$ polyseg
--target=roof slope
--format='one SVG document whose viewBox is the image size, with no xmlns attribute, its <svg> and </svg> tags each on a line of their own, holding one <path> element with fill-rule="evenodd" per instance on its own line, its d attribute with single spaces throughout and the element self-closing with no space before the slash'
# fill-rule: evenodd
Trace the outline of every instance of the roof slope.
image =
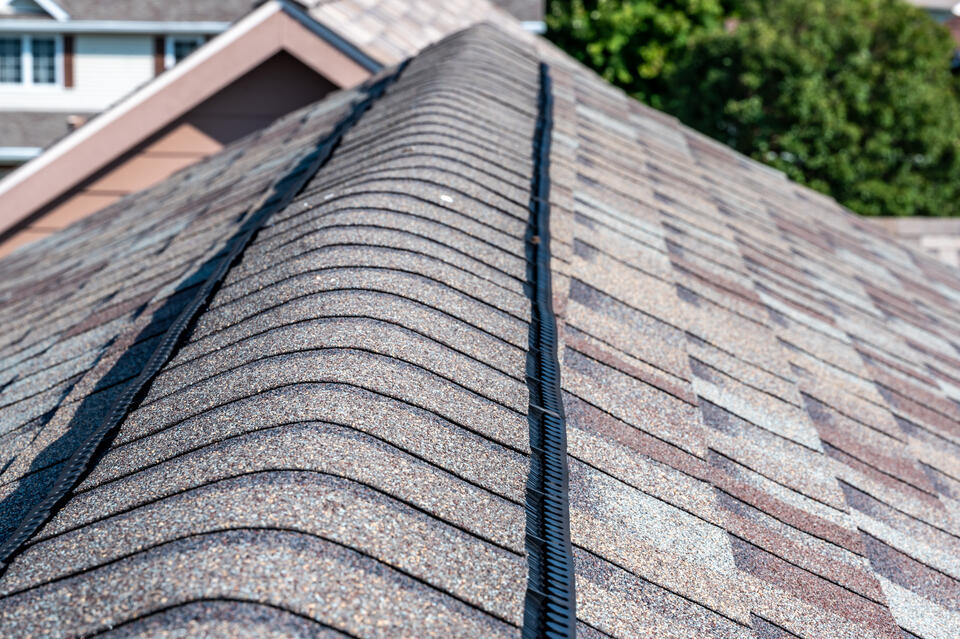
<svg viewBox="0 0 960 639">
<path fill-rule="evenodd" d="M 519 32 L 520 24 L 489 0 L 453 0 L 412 2 L 405 0 L 305 0 L 301 3 L 308 7 L 308 14 L 369 56 L 385 65 L 396 64 L 417 53 L 425 47 L 452 33 L 481 22 L 491 22 L 511 32 Z"/>
<path fill-rule="evenodd" d="M 536 65 L 531 52 L 485 53 L 479 33 L 415 59 L 397 84 L 344 139 L 335 156 L 283 213 L 275 215 L 230 274 L 175 359 L 159 374 L 139 409 L 128 417 L 108 452 L 72 498 L 7 572 L 0 587 L 10 595 L 0 607 L 0 628 L 18 632 L 94 631 L 143 617 L 158 608 L 198 600 L 245 598 L 274 606 L 241 608 L 241 615 L 307 616 L 357 635 L 407 626 L 419 636 L 505 636 L 515 634 L 521 619 L 525 569 L 522 502 L 527 450 L 525 355 L 528 303 L 523 290 L 523 239 L 536 93 Z M 42 436 L 6 471 L 11 480 L 47 451 L 57 434 Z M 349 575 L 342 600 L 328 599 L 320 610 L 313 603 L 340 575 Z M 138 200 L 169 211 L 164 195 L 183 193 L 183 186 L 166 185 Z M 138 622 L 138 632 L 182 618 L 189 606 Z M 54 618 L 44 612 L 67 597 L 76 602 Z M 128 204 L 124 214 L 150 222 L 153 215 Z M 145 568 L 160 581 L 135 587 Z M 304 517 L 317 512 L 343 512 L 347 518 Z M 24 395 L 36 388 L 36 380 L 19 380 Z M 230 571 L 221 570 L 225 549 L 233 553 Z M 517 96 L 515 108 L 498 101 L 500 94 Z M 501 128 L 499 143 L 489 134 L 494 123 Z M 243 187 L 249 201 L 263 189 Z M 471 121 L 461 115 L 469 107 L 480 116 Z M 163 605 L 147 592 L 166 592 Z M 283 141 L 268 130 L 260 140 Z M 280 577 L 301 573 L 302 584 Z M 39 254 L 56 253 L 48 241 Z M 105 317 L 86 321 L 96 330 Z M 229 614 L 226 627 L 240 622 Z"/>
<path fill-rule="evenodd" d="M 311 119 L 289 118 L 231 151 L 116 207 L 112 207 L 3 262 L 0 320 L 3 324 L 0 424 L 2 435 L 2 531 L 5 538 L 34 495 L 47 489 L 60 466 L 89 428 L 90 415 L 99 416 L 124 383 L 137 373 L 169 324 L 203 278 L 220 260 L 224 246 L 239 224 L 239 219 L 315 140 L 341 116 L 343 99 L 322 104 Z M 278 153 L 275 145 L 284 141 L 286 149 Z"/>
<path fill-rule="evenodd" d="M 569 456 L 569 512 L 581 637 L 944 638 L 956 636 L 960 605 L 960 274 L 899 244 L 834 203 L 632 101 L 543 42 L 535 46 L 486 26 L 466 31 L 419 55 L 353 128 L 293 202 L 268 220 L 91 471 L 0 578 L 2 634 L 102 633 L 122 636 L 226 633 L 232 636 L 516 636 L 523 618 L 526 581 L 524 490 L 528 469 L 527 337 L 531 318 L 526 253 L 540 59 L 549 62 L 553 96 L 550 204 L 554 310 L 560 324 L 560 362 Z M 130 199 L 0 263 L 4 283 L 2 387 L 3 452 L 8 530 L 48 476 L 87 426 L 72 417 L 83 404 L 91 420 L 106 410 L 94 389 L 124 380 L 144 326 L 162 326 L 171 295 L 202 279 L 238 221 L 362 94 L 362 89 L 298 115 L 142 196 Z M 50 313 L 58 293 L 78 290 Z"/>
<path fill-rule="evenodd" d="M 901 627 L 925 639 L 954 636 L 960 606 L 960 396 L 960 273 L 901 246 L 840 206 L 634 102 L 558 54 L 548 54 L 553 66 L 559 139 L 554 145 L 555 188 L 556 270 L 569 276 L 568 287 L 555 286 L 555 305 L 564 315 L 562 366 L 571 464 L 571 526 L 576 552 L 580 618 L 612 635 L 629 636 L 637 626 L 662 636 L 787 637 L 898 637 Z"/>
<path fill-rule="evenodd" d="M 68 124 L 68 114 L 60 112 L 0 112 L 0 146 L 11 147 L 31 147 L 44 148 L 71 132 Z"/>
</svg>

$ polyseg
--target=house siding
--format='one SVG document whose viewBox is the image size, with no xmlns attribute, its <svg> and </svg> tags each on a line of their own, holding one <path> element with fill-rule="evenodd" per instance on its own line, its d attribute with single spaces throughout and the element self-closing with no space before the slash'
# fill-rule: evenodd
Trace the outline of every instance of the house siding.
<svg viewBox="0 0 960 639">
<path fill-rule="evenodd" d="M 74 36 L 64 36 L 63 54 L 59 63 L 63 65 L 62 76 L 64 80 L 62 86 L 38 87 L 0 86 L 0 111 L 32 111 L 97 112 L 104 110 L 156 75 L 153 35 L 78 34 Z"/>
<path fill-rule="evenodd" d="M 73 98 L 77 102 L 88 103 L 90 109 L 102 109 L 129 93 L 132 89 L 153 78 L 152 41 L 151 36 L 127 35 L 82 35 L 76 37 L 76 88 Z"/>
</svg>

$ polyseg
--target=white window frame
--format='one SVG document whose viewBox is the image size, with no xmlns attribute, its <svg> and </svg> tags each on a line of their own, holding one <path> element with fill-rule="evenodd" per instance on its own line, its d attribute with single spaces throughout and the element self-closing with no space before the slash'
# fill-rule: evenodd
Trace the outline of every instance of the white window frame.
<svg viewBox="0 0 960 639">
<path fill-rule="evenodd" d="M 21 42 L 21 82 L 0 82 L 0 88 L 16 88 L 42 91 L 62 89 L 64 82 L 64 64 L 63 39 L 62 35 L 40 34 L 8 34 L 0 33 L 0 37 L 7 39 L 20 38 Z M 53 38 L 55 45 L 55 59 L 54 63 L 55 83 L 34 83 L 33 74 L 33 39 L 35 38 L 48 39 Z"/>
<path fill-rule="evenodd" d="M 169 69 L 175 66 L 177 62 L 175 58 L 175 49 L 174 45 L 175 41 L 191 41 L 197 44 L 197 48 L 201 47 L 207 39 L 202 35 L 168 35 L 165 39 L 165 48 L 164 65 L 165 69 Z"/>
</svg>

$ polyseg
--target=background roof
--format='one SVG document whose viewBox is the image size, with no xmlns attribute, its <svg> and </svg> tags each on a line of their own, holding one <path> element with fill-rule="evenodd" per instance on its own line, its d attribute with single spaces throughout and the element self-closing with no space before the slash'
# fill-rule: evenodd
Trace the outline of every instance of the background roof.
<svg viewBox="0 0 960 639">
<path fill-rule="evenodd" d="M 249 12 L 259 2 L 254 0 L 56 0 L 56 4 L 69 14 L 71 20 L 112 20 L 185 22 L 183 21 L 234 21 Z M 472 2 L 457 0 L 450 2 L 434 2 L 430 0 L 389 0 L 385 2 L 367 2 L 355 0 L 296 0 L 299 4 L 311 7 L 342 7 L 344 11 L 377 13 L 384 7 L 398 15 L 408 14 L 412 20 L 428 21 L 433 19 L 434 14 L 442 12 L 454 17 L 457 11 L 470 12 L 476 7 L 482 8 L 486 1 Z M 535 21 L 543 19 L 543 0 L 493 0 L 493 4 L 501 6 L 520 20 L 530 20 Z M 0 19 L 33 18 L 44 18 L 44 15 L 15 16 L 11 14 Z"/>
<path fill-rule="evenodd" d="M 56 0 L 57 4 L 70 15 L 71 20 L 126 20 L 149 21 L 233 21 L 250 11 L 254 4 L 252 0 L 63 0 Z"/>
<path fill-rule="evenodd" d="M 415 54 L 428 45 L 456 31 L 481 22 L 492 22 L 509 31 L 519 31 L 519 24 L 509 16 L 494 7 L 499 3 L 488 0 L 446 0 L 439 2 L 421 0 L 417 2 L 406 0 L 320 0 L 308 1 L 309 15 L 382 64 L 395 64 Z"/>
<path fill-rule="evenodd" d="M 949 10 L 958 4 L 957 0 L 907 0 L 912 4 L 921 8 L 930 9 Z"/>
<path fill-rule="evenodd" d="M 0 145 L 18 147 L 46 147 L 70 132 L 67 119 L 70 114 L 62 112 L 57 113 L 39 112 L 0 112 Z M 89 114 L 76 114 L 82 116 Z"/>
</svg>

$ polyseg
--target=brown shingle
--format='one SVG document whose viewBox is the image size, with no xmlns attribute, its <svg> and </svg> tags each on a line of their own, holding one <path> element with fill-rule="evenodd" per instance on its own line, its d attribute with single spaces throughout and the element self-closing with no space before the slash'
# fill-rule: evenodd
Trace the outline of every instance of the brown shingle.
<svg viewBox="0 0 960 639">
<path fill-rule="evenodd" d="M 331 632 L 365 636 L 517 636 L 523 621 L 526 580 L 527 346 L 530 317 L 526 240 L 540 59 L 550 63 L 555 103 L 551 172 L 553 297 L 568 443 L 569 505 L 581 637 L 949 638 L 957 620 L 960 565 L 960 355 L 956 335 L 960 279 L 874 230 L 828 200 L 628 99 L 546 44 L 484 26 L 461 33 L 415 58 L 287 207 L 275 213 L 245 251 L 96 464 L 0 579 L 0 627 L 11 634 L 119 631 L 126 634 Z M 0 263 L 0 426 L 0 518 L 7 530 L 43 492 L 71 450 L 164 332 L 176 306 L 206 278 L 241 215 L 345 114 L 350 94 L 311 108 L 171 179 Z M 352 28 L 376 30 L 376 20 L 358 18 Z M 394 20 L 417 19 L 397 4 Z"/>
</svg>

